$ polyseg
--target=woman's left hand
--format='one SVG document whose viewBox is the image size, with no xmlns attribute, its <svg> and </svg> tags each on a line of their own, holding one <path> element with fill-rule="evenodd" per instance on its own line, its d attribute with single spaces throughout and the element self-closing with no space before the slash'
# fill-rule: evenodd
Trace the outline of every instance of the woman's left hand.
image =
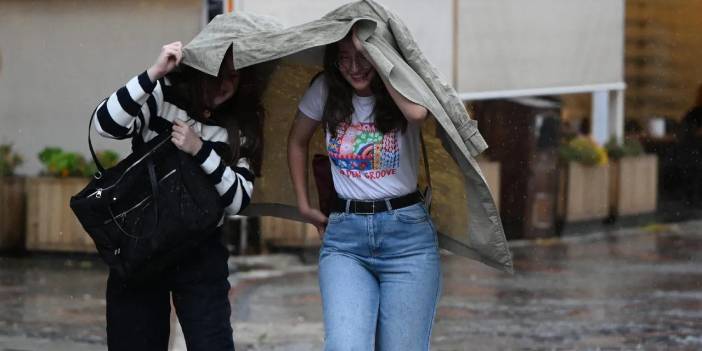
<svg viewBox="0 0 702 351">
<path fill-rule="evenodd" d="M 199 135 L 188 125 L 182 121 L 176 119 L 172 129 L 171 140 L 177 148 L 193 156 L 199 152 L 203 143 Z"/>
<path fill-rule="evenodd" d="M 361 41 L 358 36 L 358 32 L 357 27 L 355 24 L 352 29 L 352 41 L 354 46 L 356 50 L 364 55 L 364 57 L 368 58 L 367 52 L 363 46 L 362 42 Z"/>
</svg>

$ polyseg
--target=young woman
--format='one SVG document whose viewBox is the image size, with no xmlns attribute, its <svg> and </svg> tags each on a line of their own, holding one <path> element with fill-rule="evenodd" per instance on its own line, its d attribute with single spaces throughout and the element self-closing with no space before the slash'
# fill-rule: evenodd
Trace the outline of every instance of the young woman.
<svg viewBox="0 0 702 351">
<path fill-rule="evenodd" d="M 418 162 L 420 146 L 419 130 L 428 113 L 427 109 L 408 100 L 380 78 L 357 37 L 353 34 L 325 49 L 324 73 L 315 79 L 303 97 L 289 137 L 289 166 L 300 212 L 317 227 L 323 240 L 319 261 L 319 281 L 322 295 L 325 327 L 325 350 L 428 350 L 432 324 L 439 293 L 441 276 L 436 233 L 417 187 Z M 328 218 L 318 210 L 310 207 L 307 191 L 307 156 L 309 140 L 320 124 L 324 126 L 335 188 L 338 197 Z"/>
<path fill-rule="evenodd" d="M 254 174 L 250 169 L 260 167 L 263 112 L 260 103 L 261 83 L 253 69 L 238 71 L 234 70 L 231 49 L 226 55 L 217 77 L 210 77 L 186 66 L 179 72 L 173 71 L 182 58 L 182 43 L 175 42 L 163 46 L 160 54 L 153 65 L 99 104 L 94 117 L 94 123 L 98 132 L 105 137 L 121 139 L 131 137 L 134 143 L 146 142 L 162 133 L 169 133 L 172 141 L 179 149 L 191 155 L 201 166 L 218 192 L 227 214 L 236 214 L 248 204 L 253 188 Z M 234 350 L 230 315 L 229 291 L 227 258 L 228 252 L 221 242 L 220 228 L 203 243 L 193 253 L 145 285 L 125 286 L 117 274 L 111 272 L 108 279 L 106 296 L 107 310 L 107 341 L 109 350 L 168 350 L 169 336 L 171 297 L 183 331 L 188 350 Z"/>
</svg>

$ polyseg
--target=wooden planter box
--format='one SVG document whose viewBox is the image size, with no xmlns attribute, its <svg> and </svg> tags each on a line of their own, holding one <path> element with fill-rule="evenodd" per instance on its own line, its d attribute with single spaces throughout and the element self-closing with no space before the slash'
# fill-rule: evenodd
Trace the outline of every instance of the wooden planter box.
<svg viewBox="0 0 702 351">
<path fill-rule="evenodd" d="M 609 214 L 609 179 L 610 181 L 609 165 L 599 166 L 584 166 L 578 163 L 571 162 L 562 168 L 561 181 L 559 213 L 566 223 L 571 222 L 578 222 L 602 219 L 606 218 Z"/>
<path fill-rule="evenodd" d="M 487 182 L 489 188 L 493 196 L 494 201 L 497 208 L 500 209 L 500 163 L 498 162 L 489 161 L 484 159 L 479 159 L 478 162 L 482 172 Z"/>
<path fill-rule="evenodd" d="M 21 177 L 0 177 L 0 250 L 5 251 L 23 249 L 25 241 L 25 179 Z"/>
<path fill-rule="evenodd" d="M 610 189 L 610 200 L 611 214 L 617 216 L 625 216 L 647 214 L 655 212 L 657 207 L 658 163 L 658 157 L 655 155 L 644 155 L 636 157 L 626 157 L 611 163 L 610 170 L 610 176 L 611 180 Z"/>
<path fill-rule="evenodd" d="M 266 217 L 260 217 L 260 228 L 262 241 L 269 246 L 277 247 L 300 248 L 306 248 L 319 247 L 321 244 L 317 230 L 313 225 L 306 223 L 275 217 Z"/>
<path fill-rule="evenodd" d="M 35 177 L 28 179 L 26 183 L 27 199 L 26 244 L 27 250 L 73 252 L 96 252 L 94 244 L 88 235 L 83 229 L 69 206 L 70 197 L 82 190 L 90 180 L 83 178 L 63 178 Z"/>
</svg>

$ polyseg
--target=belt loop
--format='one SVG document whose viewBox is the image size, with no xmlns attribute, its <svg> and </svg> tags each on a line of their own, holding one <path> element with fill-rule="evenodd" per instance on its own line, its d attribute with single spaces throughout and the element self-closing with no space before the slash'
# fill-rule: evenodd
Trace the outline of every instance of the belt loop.
<svg viewBox="0 0 702 351">
<path fill-rule="evenodd" d="M 345 201 L 345 213 L 349 215 L 350 207 L 351 200 L 347 199 Z"/>
<path fill-rule="evenodd" d="M 392 211 L 393 209 L 391 204 L 390 199 L 385 199 L 386 207 L 388 211 Z"/>
</svg>

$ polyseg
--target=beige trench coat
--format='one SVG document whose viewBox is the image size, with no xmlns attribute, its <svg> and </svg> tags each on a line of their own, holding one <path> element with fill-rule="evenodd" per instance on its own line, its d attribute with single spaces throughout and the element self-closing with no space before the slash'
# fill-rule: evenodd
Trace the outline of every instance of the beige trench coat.
<svg viewBox="0 0 702 351">
<path fill-rule="evenodd" d="M 440 77 L 437 70 L 428 62 L 403 22 L 393 13 L 371 0 L 365 0 L 345 5 L 312 22 L 284 29 L 274 18 L 244 13 L 218 16 L 184 48 L 183 63 L 215 76 L 227 50 L 231 45 L 234 55 L 234 64 L 237 69 L 276 61 L 278 65 L 269 82 L 264 101 L 267 112 L 263 176 L 257 183 L 252 204 L 246 212 L 252 215 L 268 215 L 301 220 L 295 205 L 294 192 L 287 176 L 285 137 L 296 110 L 298 100 L 313 74 L 320 70 L 321 47 L 341 39 L 358 23 L 358 36 L 378 68 L 378 73 L 384 77 L 405 97 L 427 108 L 433 117 L 423 128 L 428 150 L 433 192 L 432 217 L 437 227 L 440 246 L 456 254 L 472 258 L 506 272 L 512 272 L 512 258 L 494 200 L 475 157 L 488 147 L 478 131 L 477 122 L 471 119 L 455 90 Z M 422 175 L 422 181 L 426 183 L 426 175 Z"/>
</svg>

